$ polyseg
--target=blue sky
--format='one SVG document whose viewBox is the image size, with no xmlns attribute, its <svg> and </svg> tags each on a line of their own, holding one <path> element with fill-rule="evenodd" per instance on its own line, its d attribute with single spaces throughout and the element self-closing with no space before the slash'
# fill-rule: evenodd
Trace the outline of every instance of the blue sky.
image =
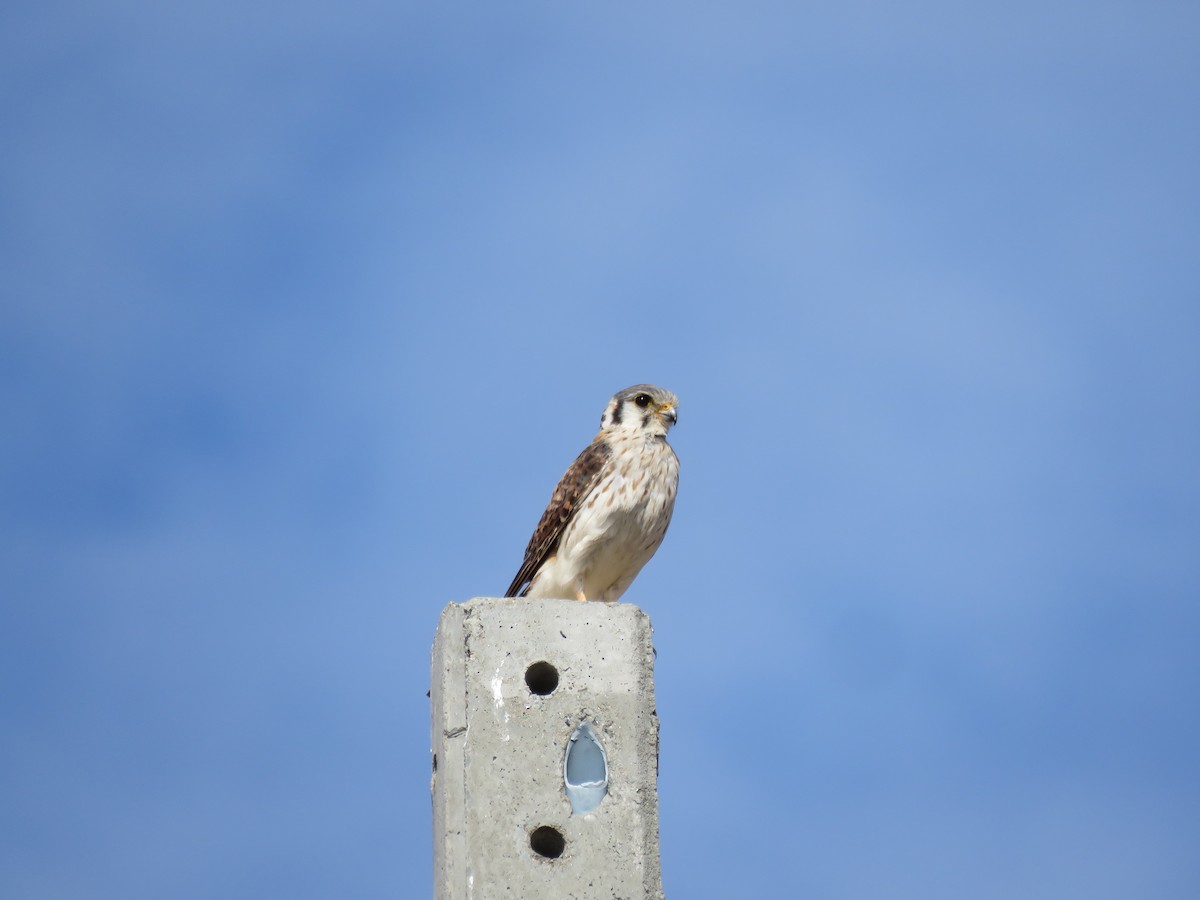
<svg viewBox="0 0 1200 900">
<path fill-rule="evenodd" d="M 221 2 L 200 5 L 52 2 L 0 13 L 0 390 L 7 416 L 0 432 L 0 895 L 35 898 L 423 897 L 431 891 L 427 653 L 444 603 L 503 592 L 556 479 L 593 434 L 608 396 L 633 382 L 656 381 L 680 394 L 681 492 L 668 540 L 625 598 L 649 611 L 656 629 L 664 883 L 670 897 L 1191 898 L 1200 893 L 1200 253 L 1200 12 L 1186 3 L 514 5 Z"/>
</svg>

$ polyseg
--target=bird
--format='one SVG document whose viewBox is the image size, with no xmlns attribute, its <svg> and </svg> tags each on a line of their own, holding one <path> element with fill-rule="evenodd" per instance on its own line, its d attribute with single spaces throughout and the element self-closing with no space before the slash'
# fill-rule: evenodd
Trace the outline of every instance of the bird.
<svg viewBox="0 0 1200 900">
<path fill-rule="evenodd" d="M 678 486 L 679 460 L 665 436 L 678 419 L 678 399 L 672 392 L 651 384 L 638 384 L 617 392 L 608 402 L 600 419 L 600 429 L 590 444 L 579 454 L 558 483 L 528 543 L 522 563 L 504 597 L 555 598 L 617 602 L 659 547 L 671 520 Z"/>
</svg>

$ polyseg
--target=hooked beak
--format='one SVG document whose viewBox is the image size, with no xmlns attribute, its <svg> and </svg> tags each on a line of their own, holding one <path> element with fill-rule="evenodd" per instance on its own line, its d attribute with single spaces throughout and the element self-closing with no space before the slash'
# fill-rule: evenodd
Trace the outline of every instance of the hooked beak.
<svg viewBox="0 0 1200 900">
<path fill-rule="evenodd" d="M 678 416 L 677 411 L 674 405 L 668 404 L 661 407 L 660 414 L 669 421 L 672 426 L 677 423 Z"/>
</svg>

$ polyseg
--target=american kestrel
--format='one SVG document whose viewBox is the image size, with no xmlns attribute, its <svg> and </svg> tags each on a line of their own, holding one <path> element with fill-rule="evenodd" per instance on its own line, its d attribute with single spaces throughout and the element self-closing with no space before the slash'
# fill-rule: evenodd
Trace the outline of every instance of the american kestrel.
<svg viewBox="0 0 1200 900">
<path fill-rule="evenodd" d="M 679 462 L 665 435 L 677 420 L 678 401 L 674 393 L 653 385 L 638 384 L 614 394 L 601 415 L 601 430 L 563 475 L 528 544 L 522 564 L 505 596 L 617 601 L 661 544 L 671 519 L 678 483 Z"/>
</svg>

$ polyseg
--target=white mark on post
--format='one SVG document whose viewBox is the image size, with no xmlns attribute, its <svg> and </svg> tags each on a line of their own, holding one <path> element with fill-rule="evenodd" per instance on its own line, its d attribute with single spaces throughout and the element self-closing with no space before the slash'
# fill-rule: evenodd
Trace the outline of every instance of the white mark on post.
<svg viewBox="0 0 1200 900">
<path fill-rule="evenodd" d="M 504 706 L 503 687 L 503 680 L 500 673 L 500 668 L 497 668 L 496 672 L 491 682 L 493 697 L 496 709 L 503 711 L 503 718 L 504 732 L 501 737 L 502 741 L 506 742 L 510 740 L 510 736 L 507 732 L 507 726 L 509 719 L 509 715 Z"/>
<path fill-rule="evenodd" d="M 492 691 L 495 705 L 498 709 L 503 707 L 504 703 L 502 688 L 503 683 L 499 668 L 496 673 L 491 682 Z"/>
</svg>

